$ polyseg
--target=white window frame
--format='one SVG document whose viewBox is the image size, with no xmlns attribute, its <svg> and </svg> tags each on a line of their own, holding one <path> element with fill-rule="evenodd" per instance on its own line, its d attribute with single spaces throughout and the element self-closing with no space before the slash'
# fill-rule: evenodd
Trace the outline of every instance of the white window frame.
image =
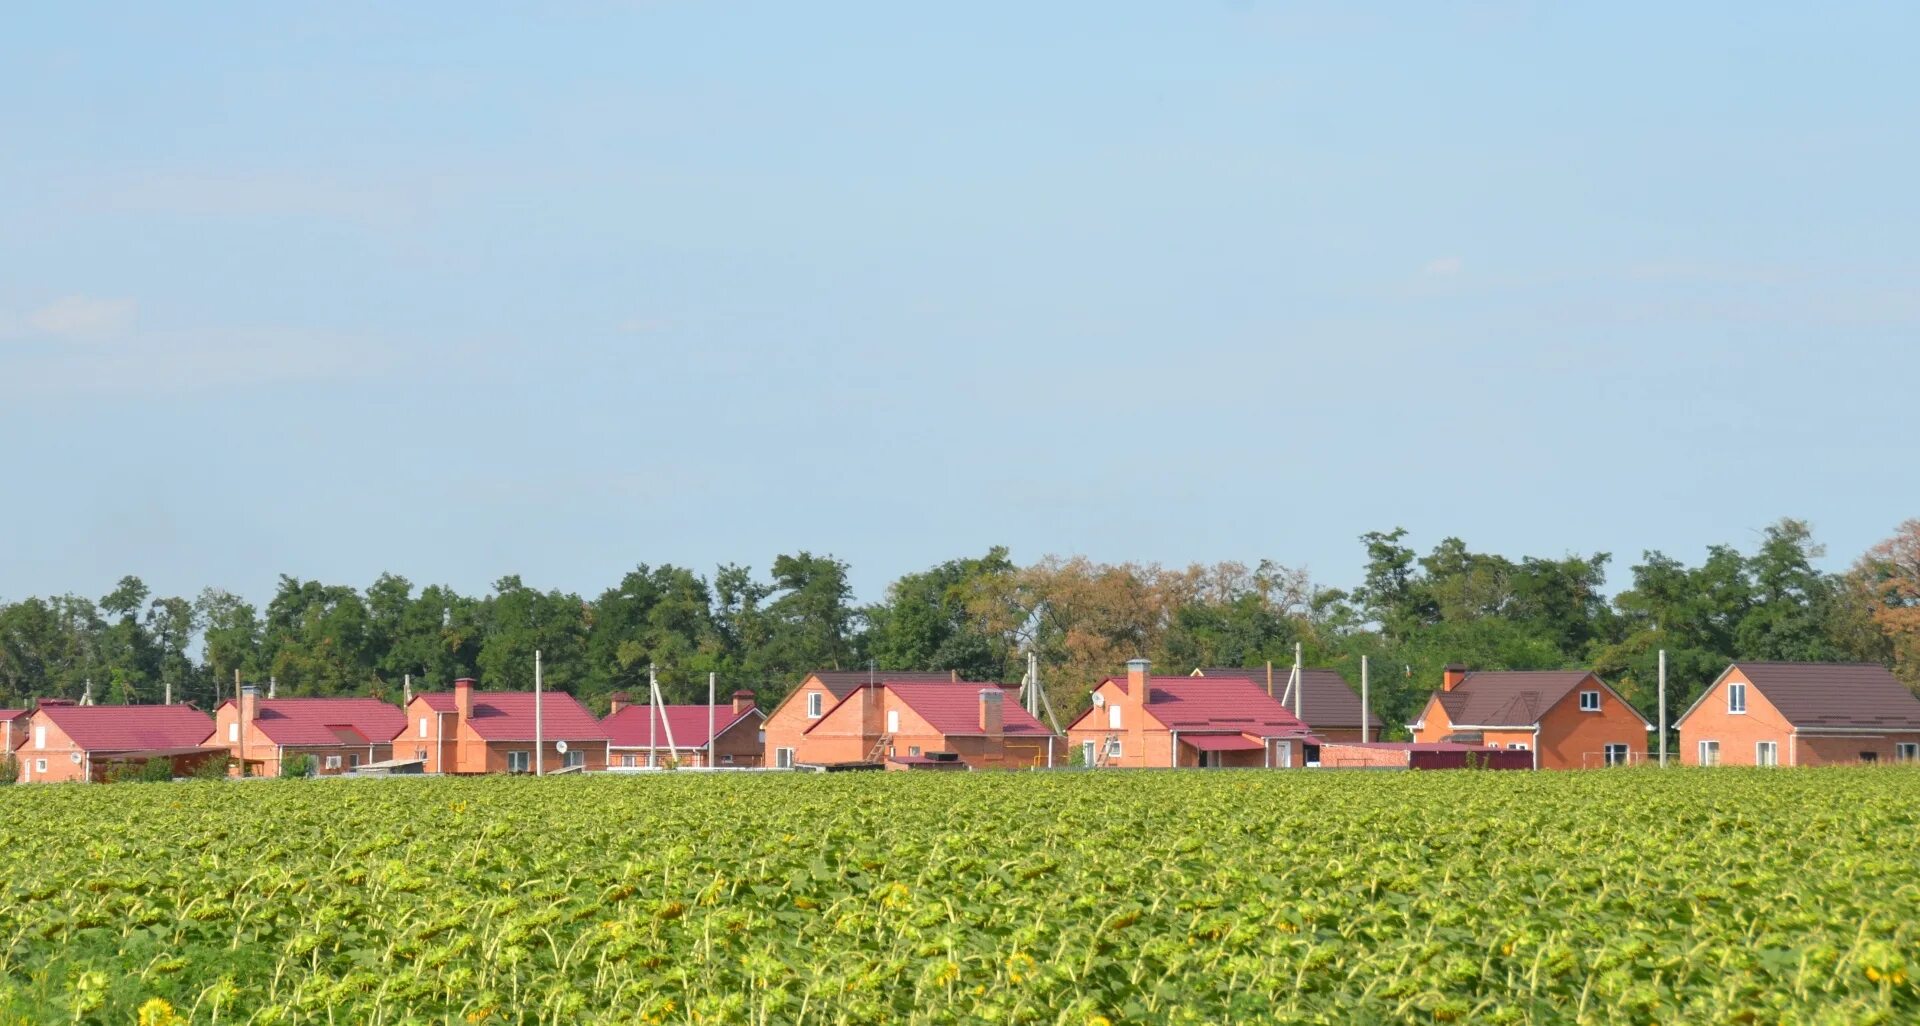
<svg viewBox="0 0 1920 1026">
<path fill-rule="evenodd" d="M 46 749 L 47 728 L 45 724 L 38 724 L 35 729 L 35 747 L 38 749 Z"/>
<path fill-rule="evenodd" d="M 1920 761 L 1920 742 L 1895 742 L 1895 762 L 1909 762 Z"/>
<path fill-rule="evenodd" d="M 346 768 L 349 770 L 356 770 L 360 765 L 360 757 L 358 753 L 348 753 Z"/>
<path fill-rule="evenodd" d="M 909 757 L 917 757 L 922 754 L 920 746 L 909 746 Z"/>
<path fill-rule="evenodd" d="M 625 753 L 620 756 L 622 768 L 638 768 L 639 765 L 638 756 L 632 753 Z"/>
<path fill-rule="evenodd" d="M 228 740 L 230 744 L 239 742 L 240 724 L 236 721 L 229 724 L 228 736 Z"/>
<path fill-rule="evenodd" d="M 1624 766 L 1630 764 L 1631 746 L 1625 743 L 1605 743 L 1603 747 L 1603 766 Z M 1618 750 L 1619 756 L 1616 761 L 1614 754 Z"/>
<path fill-rule="evenodd" d="M 418 732 L 418 737 L 425 740 L 429 735 L 429 718 L 424 716 L 419 719 Z"/>
<path fill-rule="evenodd" d="M 1117 704 L 1108 704 L 1108 729 L 1123 729 L 1121 707 Z"/>
<path fill-rule="evenodd" d="M 1117 759 L 1123 756 L 1123 747 L 1120 738 L 1112 738 L 1107 740 L 1107 757 L 1110 759 Z"/>
<path fill-rule="evenodd" d="M 1527 743 L 1517 742 L 1511 742 L 1506 745 L 1507 750 L 1525 751 L 1529 751 L 1531 746 Z"/>
<path fill-rule="evenodd" d="M 339 770 L 342 765 L 342 758 L 338 753 L 324 756 L 324 763 L 323 768 L 327 770 Z"/>
<path fill-rule="evenodd" d="M 886 714 L 886 732 L 889 734 L 897 734 L 900 729 L 900 719 L 898 710 L 888 710 Z"/>
<path fill-rule="evenodd" d="M 734 754 L 723 753 L 720 757 L 720 765 L 734 765 Z"/>
<path fill-rule="evenodd" d="M 563 755 L 563 768 L 574 767 L 584 768 L 586 761 L 586 752 L 578 748 L 572 748 Z"/>
<path fill-rule="evenodd" d="M 415 758 L 420 761 L 426 761 L 429 756 L 429 749 L 425 746 L 416 746 L 415 751 Z"/>
<path fill-rule="evenodd" d="M 817 691 L 811 691 L 806 696 L 806 714 L 808 719 L 819 719 L 824 715 L 823 704 L 823 695 Z"/>
<path fill-rule="evenodd" d="M 1778 741 L 1757 741 L 1755 747 L 1755 765 L 1765 767 L 1778 767 Z"/>
<path fill-rule="evenodd" d="M 47 772 L 48 764 L 46 759 L 42 758 L 35 761 L 35 773 L 45 774 Z"/>
<path fill-rule="evenodd" d="M 1747 695 L 1747 685 L 1740 682 L 1729 682 L 1727 690 L 1727 712 L 1731 715 L 1743 715 L 1747 713 L 1748 706 Z"/>
<path fill-rule="evenodd" d="M 1705 739 L 1699 741 L 1697 747 L 1697 761 L 1700 766 L 1720 766 L 1720 744 L 1719 740 Z"/>
<path fill-rule="evenodd" d="M 1085 766 L 1091 767 L 1097 762 L 1097 742 L 1090 740 L 1082 741 L 1082 760 Z"/>
<path fill-rule="evenodd" d="M 791 769 L 795 764 L 795 749 L 790 747 L 780 747 L 775 749 L 775 767 L 783 769 Z"/>
<path fill-rule="evenodd" d="M 530 752 L 525 750 L 516 750 L 507 752 L 507 773 L 527 773 L 531 771 L 532 765 Z"/>
<path fill-rule="evenodd" d="M 1601 692 L 1597 690 L 1584 690 L 1579 693 L 1579 710 L 1585 712 L 1600 712 L 1602 708 Z"/>
</svg>

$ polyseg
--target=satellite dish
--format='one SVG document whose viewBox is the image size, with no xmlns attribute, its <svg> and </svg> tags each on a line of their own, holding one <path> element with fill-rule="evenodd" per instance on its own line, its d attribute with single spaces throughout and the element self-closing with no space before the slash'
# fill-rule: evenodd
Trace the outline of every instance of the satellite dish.
<svg viewBox="0 0 1920 1026">
<path fill-rule="evenodd" d="M 70 759 L 72 763 L 77 764 L 81 763 L 83 758 L 79 751 L 74 751 L 70 753 Z"/>
<path fill-rule="evenodd" d="M 557 753 L 564 755 L 568 750 L 568 743 L 564 740 L 559 740 L 555 742 L 555 749 Z"/>
<path fill-rule="evenodd" d="M 1104 695 L 1096 692 L 1092 696 L 1092 705 L 1096 708 L 1102 708 L 1106 703 L 1106 699 Z"/>
</svg>

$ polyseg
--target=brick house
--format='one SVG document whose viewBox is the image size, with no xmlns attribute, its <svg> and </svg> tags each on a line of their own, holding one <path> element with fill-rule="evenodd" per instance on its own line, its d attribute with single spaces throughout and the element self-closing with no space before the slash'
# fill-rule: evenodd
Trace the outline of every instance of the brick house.
<svg viewBox="0 0 1920 1026">
<path fill-rule="evenodd" d="M 0 755 L 10 754 L 23 743 L 27 735 L 27 725 L 32 711 L 24 709 L 0 709 Z"/>
<path fill-rule="evenodd" d="M 1316 736 L 1328 741 L 1361 741 L 1361 703 L 1359 694 L 1335 670 L 1303 668 L 1301 672 L 1301 691 L 1298 717 Z M 1249 668 L 1198 668 L 1193 671 L 1193 677 L 1248 679 L 1259 685 L 1291 711 L 1294 707 L 1283 694 L 1292 668 L 1268 666 Z M 1376 712 L 1367 710 L 1367 740 L 1378 740 L 1385 724 Z"/>
<path fill-rule="evenodd" d="M 927 768 L 1014 769 L 1050 766 L 1065 753 L 1057 737 L 1016 703 L 1007 701 L 1008 689 L 996 683 L 937 681 L 895 681 L 889 677 L 877 683 L 862 683 L 812 724 L 800 741 L 794 762 L 800 765 L 829 765 L 879 761 L 888 770 Z"/>
<path fill-rule="evenodd" d="M 812 671 L 766 715 L 763 765 L 782 768 L 794 766 L 807 730 L 859 686 L 885 678 L 897 682 L 957 682 L 957 674 L 949 671 L 929 672 L 885 671 L 822 671 Z"/>
<path fill-rule="evenodd" d="M 206 744 L 215 727 L 209 716 L 191 705 L 75 705 L 69 701 L 43 700 L 27 720 L 27 734 L 16 754 L 21 782 L 103 781 L 116 769 L 136 767 L 160 758 L 172 763 L 173 776 L 187 775 L 212 756 L 225 754 L 226 748 Z"/>
<path fill-rule="evenodd" d="M 1535 769 L 1578 769 L 1644 762 L 1652 723 L 1591 671 L 1470 671 L 1456 664 L 1444 668 L 1442 689 L 1430 697 L 1415 723 L 1409 725 L 1415 742 L 1450 742 L 1532 752 Z"/>
<path fill-rule="evenodd" d="M 1676 722 L 1682 765 L 1807 766 L 1871 762 L 1914 761 L 1920 758 L 1920 700 L 1882 665 L 1773 662 L 1737 662 L 1729 666 Z"/>
<path fill-rule="evenodd" d="M 608 760 L 609 768 L 628 769 L 676 763 L 683 766 L 760 767 L 765 751 L 761 728 L 766 716 L 757 709 L 752 690 L 735 690 L 728 705 L 662 705 L 659 714 L 649 717 L 649 705 L 631 703 L 626 692 L 613 694 L 609 714 L 600 723 L 609 737 Z"/>
<path fill-rule="evenodd" d="M 407 728 L 406 714 L 396 705 L 374 698 L 358 697 L 263 699 L 255 687 L 245 687 L 239 700 L 227 699 L 215 707 L 215 731 L 207 743 L 227 746 L 237 766 L 244 764 L 247 776 L 278 776 L 285 760 L 301 754 L 312 757 L 315 774 L 335 775 L 392 758 L 393 739 Z"/>
<path fill-rule="evenodd" d="M 477 774 L 534 772 L 536 721 L 533 692 L 490 692 L 477 690 L 472 679 L 460 679 L 452 692 L 416 694 L 406 708 L 406 727 L 392 742 L 393 759 L 419 760 L 425 773 Z M 606 766 L 608 735 L 600 724 L 570 693 L 548 691 L 541 693 L 539 732 L 544 745 L 540 760 L 545 773 L 565 769 L 603 770 Z"/>
<path fill-rule="evenodd" d="M 1068 726 L 1067 737 L 1081 764 L 1091 767 L 1153 768 L 1294 767 L 1316 762 L 1319 741 L 1304 724 L 1252 679 L 1208 676 L 1151 676 L 1147 659 L 1129 660 L 1125 677 L 1108 677 L 1093 690 L 1092 707 Z"/>
</svg>

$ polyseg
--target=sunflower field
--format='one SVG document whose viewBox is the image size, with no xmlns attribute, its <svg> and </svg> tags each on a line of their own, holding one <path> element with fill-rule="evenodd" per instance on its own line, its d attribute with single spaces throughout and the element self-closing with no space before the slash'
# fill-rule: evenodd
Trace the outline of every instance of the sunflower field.
<svg viewBox="0 0 1920 1026">
<path fill-rule="evenodd" d="M 1622 770 L 1568 773 L 1218 771 L 596 777 L 222 782 L 0 788 L 0 1024 L 973 1023 L 1920 1023 L 1920 769 L 1881 767 L 1819 770 Z"/>
</svg>

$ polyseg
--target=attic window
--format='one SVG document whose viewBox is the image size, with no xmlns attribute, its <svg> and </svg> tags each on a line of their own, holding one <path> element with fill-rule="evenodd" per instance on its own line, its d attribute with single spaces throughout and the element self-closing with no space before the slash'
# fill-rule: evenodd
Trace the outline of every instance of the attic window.
<svg viewBox="0 0 1920 1026">
<path fill-rule="evenodd" d="M 817 692 L 810 692 L 806 698 L 806 708 L 808 718 L 816 719 L 821 717 L 823 704 L 821 694 Z"/>
<path fill-rule="evenodd" d="M 1727 693 L 1727 709 L 1730 714 L 1743 714 L 1747 712 L 1747 701 L 1746 684 L 1737 682 L 1729 682 Z"/>
<path fill-rule="evenodd" d="M 1601 696 L 1599 691 L 1595 690 L 1579 692 L 1579 707 L 1581 711 L 1590 712 L 1598 712 L 1601 708 Z"/>
</svg>

